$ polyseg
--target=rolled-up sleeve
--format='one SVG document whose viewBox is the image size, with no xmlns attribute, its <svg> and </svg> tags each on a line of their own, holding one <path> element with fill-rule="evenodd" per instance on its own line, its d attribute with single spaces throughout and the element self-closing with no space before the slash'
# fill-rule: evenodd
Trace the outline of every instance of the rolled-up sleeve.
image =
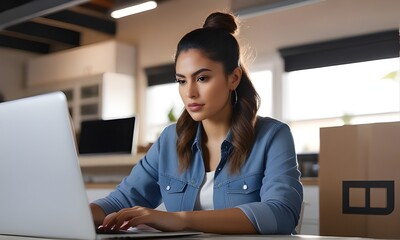
<svg viewBox="0 0 400 240">
<path fill-rule="evenodd" d="M 244 204 L 238 206 L 246 215 L 260 234 L 289 234 L 293 233 L 300 216 L 301 207 L 303 200 L 303 188 L 300 179 L 300 174 L 298 167 L 297 159 L 292 135 L 288 126 L 282 123 L 276 126 L 274 133 L 265 144 L 266 146 L 264 157 L 266 161 L 262 186 L 260 190 L 260 195 L 261 201 Z"/>
</svg>

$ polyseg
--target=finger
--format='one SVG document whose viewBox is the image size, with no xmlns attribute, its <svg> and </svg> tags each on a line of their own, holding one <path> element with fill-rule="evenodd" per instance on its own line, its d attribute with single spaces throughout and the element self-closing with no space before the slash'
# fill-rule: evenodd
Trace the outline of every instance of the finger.
<svg viewBox="0 0 400 240">
<path fill-rule="evenodd" d="M 102 226 L 104 230 L 111 230 L 111 229 L 114 225 L 116 221 L 116 216 L 117 218 L 118 213 L 114 212 L 115 213 L 112 213 L 106 216 L 103 222 Z"/>
<path fill-rule="evenodd" d="M 132 226 L 130 223 L 130 221 L 140 215 L 140 213 L 138 210 L 138 208 L 132 208 L 130 209 L 126 209 L 122 211 L 123 210 L 120 211 L 115 219 L 115 224 L 114 222 L 113 230 L 118 230 L 122 229 L 125 230 Z"/>
<path fill-rule="evenodd" d="M 105 231 L 104 227 L 102 226 L 104 225 L 99 225 L 101 226 L 97 227 L 96 232 L 99 233 L 104 233 Z"/>
<path fill-rule="evenodd" d="M 106 217 L 103 222 L 103 227 L 105 231 L 119 231 L 123 225 L 125 229 L 135 225 L 128 224 L 131 219 L 141 215 L 146 214 L 146 208 L 136 206 L 132 208 L 123 209 L 117 212 L 112 213 L 106 216 Z"/>
<path fill-rule="evenodd" d="M 131 226 L 130 221 L 128 221 L 124 222 L 124 224 L 119 228 L 122 230 L 127 230 L 132 227 L 133 227 L 135 226 Z"/>
<path fill-rule="evenodd" d="M 130 219 L 124 226 L 126 228 L 123 230 L 127 230 L 130 227 L 136 227 L 140 225 L 140 226 L 144 226 L 142 225 L 145 224 L 149 223 L 148 220 L 149 216 L 145 215 L 139 215 L 135 217 Z"/>
<path fill-rule="evenodd" d="M 146 208 L 140 207 L 132 207 L 134 208 L 126 209 L 123 211 L 118 212 L 118 215 L 116 219 L 116 222 L 113 227 L 113 230 L 118 230 L 123 229 L 121 230 L 126 230 L 137 225 L 138 224 L 131 224 L 136 222 L 135 221 L 134 219 L 139 218 L 137 217 L 142 218 L 143 216 L 148 214 L 148 212 Z"/>
</svg>

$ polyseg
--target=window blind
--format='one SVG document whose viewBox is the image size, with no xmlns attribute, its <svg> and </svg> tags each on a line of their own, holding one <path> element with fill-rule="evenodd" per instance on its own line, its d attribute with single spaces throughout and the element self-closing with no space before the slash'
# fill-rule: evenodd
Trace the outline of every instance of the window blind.
<svg viewBox="0 0 400 240">
<path fill-rule="evenodd" d="M 161 84 L 174 83 L 175 79 L 175 65 L 173 64 L 167 64 L 163 65 L 146 68 L 145 71 L 147 78 L 148 82 L 148 86 L 160 85 Z"/>
<path fill-rule="evenodd" d="M 399 32 L 397 29 L 387 31 L 352 37 L 310 44 L 279 49 L 279 51 L 284 60 L 284 68 L 285 72 L 322 67 L 343 64 L 374 60 L 397 57 L 399 57 Z"/>
</svg>

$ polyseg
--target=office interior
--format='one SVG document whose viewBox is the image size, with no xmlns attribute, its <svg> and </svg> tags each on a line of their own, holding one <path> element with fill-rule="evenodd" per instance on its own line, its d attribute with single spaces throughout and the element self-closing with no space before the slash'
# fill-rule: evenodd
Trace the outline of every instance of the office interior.
<svg viewBox="0 0 400 240">
<path fill-rule="evenodd" d="M 245 65 L 254 78 L 262 99 L 260 115 L 273 117 L 288 123 L 292 129 L 295 140 L 304 189 L 304 205 L 300 235 L 320 235 L 320 188 L 319 170 L 320 132 L 322 128 L 381 123 L 393 123 L 392 128 L 398 129 L 400 118 L 399 34 L 400 20 L 400 0 L 318 0 L 300 1 L 186 0 L 162 0 L 155 9 L 114 20 L 116 33 L 110 34 L 83 27 L 68 26 L 80 32 L 79 46 L 54 47 L 46 54 L 4 46 L 0 42 L 0 93 L 6 101 L 58 90 L 64 91 L 70 99 L 70 109 L 78 140 L 82 122 L 103 119 L 107 120 L 132 116 L 137 117 L 134 150 L 128 154 L 81 156 L 81 166 L 86 182 L 89 199 L 93 200 L 108 193 L 117 183 L 145 153 L 147 148 L 165 126 L 174 122 L 182 108 L 172 73 L 176 44 L 183 35 L 193 29 L 201 27 L 206 16 L 213 11 L 230 11 L 238 14 L 241 21 L 238 38 L 245 53 L 243 57 Z M 89 106 L 87 118 L 81 114 L 84 103 L 99 104 L 95 110 Z M 312 56 L 297 60 L 292 56 L 303 51 Z M 85 88 L 89 95 L 94 93 L 96 97 L 85 102 L 82 92 Z M 343 58 L 328 52 L 343 47 L 335 52 L 342 56 L 357 56 L 353 58 Z M 1 28 L 0 35 L 9 36 L 9 29 Z M 311 52 L 321 50 L 314 61 Z M 43 21 L 40 16 L 35 16 L 35 23 Z M 114 112 L 117 105 L 123 112 Z M 100 88 L 94 90 L 89 87 L 94 85 Z M 393 204 L 399 205 L 398 197 Z M 357 50 L 358 44 L 363 46 Z"/>
</svg>

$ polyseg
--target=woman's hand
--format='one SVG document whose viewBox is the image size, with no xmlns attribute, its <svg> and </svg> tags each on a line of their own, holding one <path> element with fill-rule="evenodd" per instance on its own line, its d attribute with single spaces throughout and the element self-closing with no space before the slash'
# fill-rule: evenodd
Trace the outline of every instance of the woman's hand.
<svg viewBox="0 0 400 240">
<path fill-rule="evenodd" d="M 144 224 L 156 229 L 163 231 L 181 231 L 185 230 L 185 222 L 183 219 L 183 212 L 165 212 L 138 206 L 135 207 L 123 209 L 118 212 L 112 213 L 106 216 L 100 229 L 102 231 L 113 231 L 126 230 L 131 227 L 135 227 L 141 224 Z"/>
</svg>

